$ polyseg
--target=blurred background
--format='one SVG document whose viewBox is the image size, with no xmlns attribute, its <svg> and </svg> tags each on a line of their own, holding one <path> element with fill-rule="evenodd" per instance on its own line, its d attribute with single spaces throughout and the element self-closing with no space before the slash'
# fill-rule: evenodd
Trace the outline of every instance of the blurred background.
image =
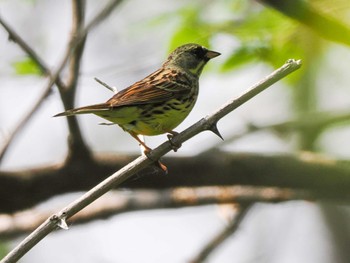
<svg viewBox="0 0 350 263">
<path fill-rule="evenodd" d="M 350 155 L 350 98 L 349 94 L 350 28 L 350 3 L 346 0 L 327 1 L 323 0 L 254 1 L 232 0 L 208 1 L 132 0 L 120 2 L 116 9 L 88 34 L 80 63 L 74 105 L 81 106 L 107 101 L 112 94 L 93 79 L 97 77 L 112 86 L 123 89 L 157 69 L 173 49 L 188 42 L 198 43 L 223 54 L 208 63 L 200 79 L 200 95 L 195 107 L 189 116 L 176 130 L 181 131 L 238 95 L 291 58 L 303 60 L 303 67 L 225 117 L 217 124 L 225 142 L 210 133 L 202 133 L 186 142 L 178 152 L 167 154 L 171 157 L 196 157 L 205 152 L 220 150 L 231 153 L 254 153 L 264 155 L 298 155 L 307 151 L 337 160 L 348 160 Z M 117 215 L 80 225 L 72 225 L 70 230 L 52 233 L 25 256 L 21 262 L 178 262 L 191 262 L 209 241 L 227 226 L 236 212 L 236 208 L 227 208 L 229 215 L 216 205 L 132 212 Z M 324 203 L 304 201 L 289 201 L 276 204 L 255 204 L 240 224 L 238 230 L 209 255 L 205 262 L 347 262 L 350 256 L 345 245 L 350 243 L 349 228 L 349 209 L 346 204 Z M 51 118 L 64 109 L 59 91 L 55 86 L 38 109 L 5 148 L 16 127 L 42 94 L 48 78 L 28 54 L 24 52 L 4 28 L 0 26 L 0 142 L 2 147 L 0 169 L 4 171 L 25 171 L 64 163 L 69 151 L 68 137 L 69 131 L 65 118 Z M 56 70 L 71 38 L 73 10 L 71 1 L 35 0 L 0 0 L 0 17 L 10 25 L 43 60 L 49 69 Z M 94 154 L 126 155 L 139 154 L 138 142 L 118 127 L 97 125 L 104 120 L 92 115 L 77 117 L 84 141 Z M 81 191 L 54 198 L 35 207 L 36 211 L 48 209 L 56 211 L 80 196 Z M 85 25 L 110 1 L 86 1 Z M 20 236 L 12 239 L 4 239 L 1 246 L 2 256 L 25 237 Z M 152 149 L 166 140 L 166 135 L 145 138 Z M 67 66 L 59 75 L 63 80 L 71 75 Z"/>
</svg>

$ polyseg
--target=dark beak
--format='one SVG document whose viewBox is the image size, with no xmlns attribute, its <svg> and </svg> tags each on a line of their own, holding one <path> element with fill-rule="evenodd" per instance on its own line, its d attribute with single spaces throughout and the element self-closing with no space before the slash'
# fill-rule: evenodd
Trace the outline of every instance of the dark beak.
<svg viewBox="0 0 350 263">
<path fill-rule="evenodd" d="M 221 55 L 221 53 L 214 51 L 208 50 L 205 56 L 206 58 L 211 59 L 216 57 L 220 55 Z"/>
</svg>

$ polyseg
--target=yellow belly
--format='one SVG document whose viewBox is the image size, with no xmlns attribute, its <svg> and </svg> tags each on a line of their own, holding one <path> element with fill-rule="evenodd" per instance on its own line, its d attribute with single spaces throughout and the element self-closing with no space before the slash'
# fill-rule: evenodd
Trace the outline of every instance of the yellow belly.
<svg viewBox="0 0 350 263">
<path fill-rule="evenodd" d="M 119 125 L 126 131 L 131 131 L 135 133 L 150 136 L 157 135 L 169 132 L 175 128 L 188 116 L 194 105 L 194 101 L 186 103 L 190 105 L 176 104 L 176 108 L 164 107 L 164 105 L 152 105 L 130 106 L 115 108 L 116 109 L 100 112 L 96 112 L 95 114 L 101 117 Z"/>
</svg>

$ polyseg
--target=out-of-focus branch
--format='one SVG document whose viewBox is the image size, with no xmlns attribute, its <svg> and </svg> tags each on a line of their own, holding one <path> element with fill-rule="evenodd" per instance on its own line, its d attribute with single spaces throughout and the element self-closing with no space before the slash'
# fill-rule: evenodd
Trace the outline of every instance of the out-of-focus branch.
<svg viewBox="0 0 350 263">
<path fill-rule="evenodd" d="M 350 216 L 349 212 L 348 207 L 342 206 L 336 206 L 329 203 L 324 202 L 318 207 L 321 211 L 323 220 L 327 231 L 327 239 L 334 256 L 332 260 L 334 262 L 347 262 L 350 257 L 350 251 L 348 246 L 350 234 L 350 229 L 349 222 Z"/>
<path fill-rule="evenodd" d="M 97 15 L 91 20 L 87 26 L 86 25 L 85 31 L 89 31 L 100 23 L 108 17 L 115 8 L 123 2 L 123 0 L 111 0 L 103 9 L 99 11 Z"/>
<path fill-rule="evenodd" d="M 79 42 L 76 47 L 70 59 L 69 64 L 69 73 L 67 89 L 76 89 L 81 63 L 81 59 L 83 54 L 86 38 L 86 34 Z M 85 4 L 86 6 L 85 0 L 72 0 L 72 11 L 73 16 L 72 21 L 73 19 L 72 28 L 72 40 L 84 29 L 85 11 Z"/>
<path fill-rule="evenodd" d="M 59 91 L 64 108 L 69 109 L 73 108 L 74 104 L 81 64 L 81 61 L 84 50 L 87 33 L 81 34 L 84 30 L 85 12 L 85 7 L 86 5 L 85 0 L 72 0 L 72 27 L 70 39 L 70 43 L 76 42 L 72 48 L 68 63 L 68 67 L 69 67 L 67 84 L 66 88 Z M 90 151 L 88 147 L 85 143 L 77 120 L 76 118 L 67 118 L 66 120 L 68 124 L 69 135 L 68 140 L 68 146 L 69 152 L 67 157 L 67 161 L 76 160 L 77 156 L 86 156 L 85 159 L 90 159 Z"/>
<path fill-rule="evenodd" d="M 200 263 L 205 261 L 215 249 L 216 249 L 229 237 L 234 234 L 243 220 L 252 206 L 252 203 L 241 203 L 235 216 L 231 221 L 223 230 L 213 237 L 213 239 L 208 242 L 194 259 L 189 262 L 193 263 Z"/>
<path fill-rule="evenodd" d="M 80 63 L 84 48 L 84 44 L 88 33 L 95 27 L 107 18 L 111 13 L 123 0 L 111 0 L 103 9 L 99 11 L 91 21 L 84 27 L 85 0 L 73 0 L 73 22 L 72 37 L 70 43 L 70 48 L 72 55 L 70 62 L 70 74 L 68 82 L 67 89 L 61 92 L 61 98 L 65 109 L 70 109 L 74 107 L 75 92 L 79 75 Z M 73 162 L 78 159 L 83 155 L 85 155 L 87 160 L 91 158 L 90 152 L 82 137 L 82 136 L 76 117 L 68 118 L 67 119 L 69 131 L 69 136 L 68 141 L 69 147 L 69 153 L 67 157 L 67 162 Z"/>
<path fill-rule="evenodd" d="M 5 30 L 6 30 L 9 35 L 9 39 L 13 41 L 19 45 L 22 49 L 37 65 L 44 74 L 48 75 L 51 79 L 55 79 L 55 83 L 60 90 L 64 89 L 65 85 L 59 77 L 58 75 L 54 78 L 53 74 L 49 68 L 43 60 L 29 45 L 10 25 L 6 23 L 0 15 L 0 23 Z M 13 129 L 9 135 L 5 139 L 3 144 L 0 150 L 0 163 L 5 155 L 11 143 L 16 136 L 19 132 L 25 125 L 29 121 L 32 116 L 39 108 L 42 103 L 47 97 L 50 93 L 52 87 L 46 87 L 30 110 L 26 112 L 22 118 Z"/>
<path fill-rule="evenodd" d="M 265 155 L 249 153 L 228 153 L 217 151 L 213 151 L 197 156 L 163 158 L 170 171 L 168 176 L 164 176 L 154 167 L 150 167 L 139 172 L 136 179 L 124 182 L 120 187 L 132 189 L 142 188 L 147 189 L 163 189 L 190 186 L 196 187 L 203 186 L 229 186 L 237 184 L 244 185 L 267 186 L 285 187 L 312 191 L 317 194 L 317 198 L 330 199 L 336 201 L 350 202 L 350 165 L 333 159 L 329 159 L 310 153 L 302 153 L 298 156 L 286 155 Z M 0 213 L 10 213 L 29 208 L 54 196 L 71 192 L 86 191 L 103 180 L 115 170 L 121 168 L 137 156 L 116 156 L 114 157 L 95 158 L 94 161 L 86 162 L 82 159 L 78 162 L 72 163 L 63 167 L 55 166 L 38 169 L 8 172 L 0 171 Z"/>
<path fill-rule="evenodd" d="M 184 207 L 189 206 L 197 206 L 210 204 L 260 202 L 278 202 L 292 200 L 308 199 L 312 198 L 312 194 L 306 191 L 279 188 L 265 187 L 237 186 L 231 186 L 229 187 L 207 187 L 189 188 L 187 187 L 163 190 L 111 191 L 86 208 L 75 215 L 70 220 L 74 225 L 89 222 L 98 219 L 104 219 L 122 213 L 143 210 Z M 16 213 L 12 215 L 0 215 L 0 238 L 12 238 L 33 231 L 42 222 L 54 212 L 54 210 L 40 212 L 36 208 Z"/>
</svg>

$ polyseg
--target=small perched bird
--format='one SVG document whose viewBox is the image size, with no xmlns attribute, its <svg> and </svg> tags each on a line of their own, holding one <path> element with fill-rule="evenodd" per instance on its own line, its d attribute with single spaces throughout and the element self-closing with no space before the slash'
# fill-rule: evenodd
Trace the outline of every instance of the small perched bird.
<svg viewBox="0 0 350 263">
<path fill-rule="evenodd" d="M 186 44 L 179 47 L 172 52 L 160 69 L 125 89 L 117 93 L 105 103 L 92 105 L 69 110 L 58 114 L 54 116 L 70 116 L 80 114 L 92 113 L 120 126 L 125 131 L 135 138 L 145 149 L 145 154 L 151 150 L 137 135 L 146 135 L 150 136 L 168 133 L 172 135 L 177 134 L 173 130 L 186 118 L 194 106 L 197 99 L 199 88 L 199 77 L 206 63 L 211 59 L 220 55 L 220 53 L 210 50 L 197 44 Z"/>
</svg>

